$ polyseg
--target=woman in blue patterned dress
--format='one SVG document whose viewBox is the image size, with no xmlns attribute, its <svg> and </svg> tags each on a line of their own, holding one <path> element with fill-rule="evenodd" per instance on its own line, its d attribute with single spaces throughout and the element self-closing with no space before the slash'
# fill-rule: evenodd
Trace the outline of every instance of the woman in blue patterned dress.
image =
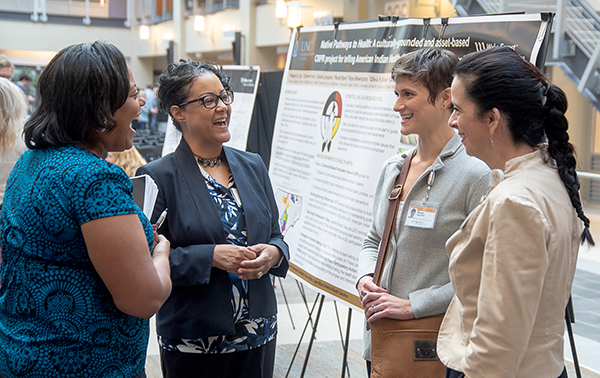
<svg viewBox="0 0 600 378">
<path fill-rule="evenodd" d="M 121 151 L 131 147 L 134 131 L 130 125 L 142 106 L 132 75 L 120 51 L 114 46 L 100 42 L 68 46 L 55 56 L 40 76 L 38 87 L 38 107 L 25 126 L 24 135 L 28 150 L 21 156 L 9 177 L 1 214 L 3 256 L 0 295 L 0 377 L 136 377 L 145 377 L 144 369 L 149 329 L 147 319 L 154 314 L 170 294 L 169 243 L 164 237 L 155 235 L 149 221 L 133 202 L 131 181 L 120 167 L 110 164 L 101 158 L 106 151 Z"/>
<path fill-rule="evenodd" d="M 164 208 L 168 208 L 167 220 L 159 230 L 171 241 L 171 277 L 173 281 L 173 292 L 156 316 L 163 374 L 164 378 L 210 377 L 227 378 L 271 378 L 273 373 L 277 325 L 275 296 L 269 275 L 285 276 L 288 268 L 289 250 L 280 233 L 277 208 L 267 170 L 260 156 L 223 146 L 230 138 L 228 128 L 233 97 L 228 81 L 218 69 L 207 64 L 183 61 L 178 64 L 170 64 L 159 78 L 158 101 L 163 111 L 170 114 L 176 127 L 182 132 L 182 139 L 175 152 L 137 170 L 152 176 L 160 189 L 152 220 L 156 220 Z"/>
</svg>

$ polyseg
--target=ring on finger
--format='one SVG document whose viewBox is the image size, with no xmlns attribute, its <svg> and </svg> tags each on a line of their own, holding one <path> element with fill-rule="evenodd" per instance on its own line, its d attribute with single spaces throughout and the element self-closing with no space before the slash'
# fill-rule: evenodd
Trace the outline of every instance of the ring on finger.
<svg viewBox="0 0 600 378">
<path fill-rule="evenodd" d="M 378 312 L 376 308 L 376 305 L 372 305 L 372 308 L 375 314 L 376 313 Z"/>
<path fill-rule="evenodd" d="M 257 277 L 259 280 L 262 276 L 263 274 L 260 270 L 257 275 Z"/>
</svg>

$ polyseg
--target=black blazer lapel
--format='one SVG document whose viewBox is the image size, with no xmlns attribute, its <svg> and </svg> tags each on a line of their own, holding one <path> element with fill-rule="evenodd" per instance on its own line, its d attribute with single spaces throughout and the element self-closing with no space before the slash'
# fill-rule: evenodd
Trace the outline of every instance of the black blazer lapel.
<svg viewBox="0 0 600 378">
<path fill-rule="evenodd" d="M 178 147 L 174 153 L 175 163 L 180 170 L 182 180 L 179 184 L 188 190 L 193 201 L 193 207 L 188 204 L 181 204 L 187 207 L 177 209 L 187 216 L 191 217 L 201 225 L 195 229 L 204 230 L 209 240 L 216 244 L 222 244 L 226 242 L 226 237 L 221 224 L 220 217 L 207 189 L 205 180 L 198 168 L 196 161 L 190 148 L 186 141 L 182 138 Z"/>
<path fill-rule="evenodd" d="M 257 159 L 254 161 L 250 159 L 255 155 L 250 155 L 242 154 L 235 150 L 225 147 L 225 153 L 241 199 L 246 223 L 248 241 L 248 245 L 253 245 L 260 242 L 264 243 L 269 241 L 271 232 L 271 221 L 269 205 L 269 200 L 265 193 L 264 184 L 261 178 L 265 172 Z"/>
</svg>

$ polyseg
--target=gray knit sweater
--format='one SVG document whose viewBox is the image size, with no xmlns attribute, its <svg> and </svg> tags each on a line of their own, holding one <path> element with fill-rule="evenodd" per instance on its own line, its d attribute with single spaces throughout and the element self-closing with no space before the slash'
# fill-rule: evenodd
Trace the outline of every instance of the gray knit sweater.
<svg viewBox="0 0 600 378">
<path fill-rule="evenodd" d="M 449 260 L 445 247 L 446 240 L 455 232 L 466 217 L 479 203 L 481 198 L 488 190 L 490 168 L 478 159 L 468 156 L 459 136 L 455 134 L 446 145 L 431 167 L 426 170 L 410 189 L 390 242 L 389 252 L 382 276 L 382 285 L 389 293 L 401 298 L 410 300 L 413 313 L 417 318 L 445 313 L 454 293 L 450 281 L 448 271 Z M 359 258 L 358 279 L 374 272 L 381 238 L 389 205 L 388 196 L 405 159 L 411 151 L 392 157 L 383 165 L 376 188 L 373 209 L 373 219 L 371 227 L 363 243 Z M 428 203 L 439 203 L 436 223 L 434 229 L 426 229 L 404 226 L 411 201 L 424 199 L 426 193 L 428 176 L 435 168 L 435 180 L 430 191 Z M 370 332 L 365 329 L 363 358 L 370 360 Z"/>
</svg>

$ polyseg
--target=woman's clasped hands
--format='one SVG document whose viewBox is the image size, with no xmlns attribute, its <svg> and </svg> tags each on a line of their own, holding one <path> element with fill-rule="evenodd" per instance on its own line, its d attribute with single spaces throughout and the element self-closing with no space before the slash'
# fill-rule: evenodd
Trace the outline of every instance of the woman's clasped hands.
<svg viewBox="0 0 600 378">
<path fill-rule="evenodd" d="M 363 306 L 366 318 L 368 323 L 381 318 L 387 318 L 403 320 L 413 319 L 415 318 L 410 304 L 410 300 L 399 298 L 388 293 L 389 292 L 373 283 L 373 277 L 366 275 L 358 282 L 358 287 L 361 304 Z"/>
<path fill-rule="evenodd" d="M 215 245 L 213 257 L 213 266 L 231 273 L 237 273 L 239 278 L 248 280 L 253 279 L 259 279 L 269 271 L 273 266 L 277 265 L 281 258 L 281 254 L 276 246 L 265 244 L 258 244 L 247 247 L 225 244 Z"/>
</svg>

